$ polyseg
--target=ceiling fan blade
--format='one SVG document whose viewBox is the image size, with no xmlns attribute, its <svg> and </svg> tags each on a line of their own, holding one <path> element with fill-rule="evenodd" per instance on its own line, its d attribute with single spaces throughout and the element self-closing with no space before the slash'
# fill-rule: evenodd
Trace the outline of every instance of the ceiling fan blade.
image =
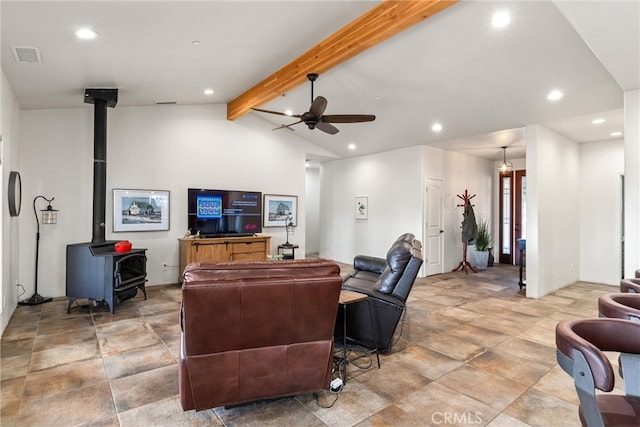
<svg viewBox="0 0 640 427">
<path fill-rule="evenodd" d="M 319 121 L 314 127 L 322 131 L 331 135 L 336 135 L 339 131 L 336 127 L 330 124 L 325 122 Z"/>
<path fill-rule="evenodd" d="M 256 108 L 250 108 L 255 111 L 273 114 L 285 116 L 290 117 L 300 117 L 296 115 L 291 115 L 276 111 L 262 109 Z"/>
<path fill-rule="evenodd" d="M 309 112 L 310 113 L 319 118 L 323 114 L 325 110 L 327 105 L 327 99 L 321 96 L 317 96 L 311 105 Z"/>
<path fill-rule="evenodd" d="M 302 120 L 289 124 L 286 125 L 284 124 L 271 130 L 277 130 L 281 129 L 286 128 L 293 131 L 295 130 L 290 128 L 290 127 L 297 124 L 302 123 Z"/>
<path fill-rule="evenodd" d="M 321 117 L 321 120 L 326 123 L 350 123 L 367 122 L 374 121 L 376 117 L 375 115 L 352 115 L 346 114 L 344 115 L 326 115 Z"/>
</svg>

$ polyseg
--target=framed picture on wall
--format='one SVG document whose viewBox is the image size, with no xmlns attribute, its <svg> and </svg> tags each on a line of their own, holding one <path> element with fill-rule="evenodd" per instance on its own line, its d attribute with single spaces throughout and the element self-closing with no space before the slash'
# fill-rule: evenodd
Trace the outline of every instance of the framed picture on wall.
<svg viewBox="0 0 640 427">
<path fill-rule="evenodd" d="M 355 197 L 355 219 L 365 220 L 368 219 L 368 197 L 365 196 Z"/>
<path fill-rule="evenodd" d="M 280 195 L 264 194 L 263 211 L 264 209 L 263 217 L 264 227 L 284 227 L 285 225 L 292 224 L 293 226 L 297 226 L 297 196 Z"/>
<path fill-rule="evenodd" d="M 159 190 L 113 189 L 113 232 L 163 231 L 169 230 L 169 191 Z"/>
</svg>

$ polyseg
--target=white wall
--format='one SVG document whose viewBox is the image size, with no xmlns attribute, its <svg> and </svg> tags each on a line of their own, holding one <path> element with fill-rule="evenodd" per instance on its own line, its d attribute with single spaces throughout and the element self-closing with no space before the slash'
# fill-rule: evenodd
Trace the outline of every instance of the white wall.
<svg viewBox="0 0 640 427">
<path fill-rule="evenodd" d="M 580 194 L 580 280 L 618 286 L 621 274 L 621 178 L 624 168 L 624 140 L 615 140 L 580 144 Z"/>
<path fill-rule="evenodd" d="M 495 196 L 494 192 L 493 177 L 494 172 L 493 161 L 450 151 L 444 151 L 445 179 L 445 188 L 443 212 L 445 236 L 443 260 L 445 272 L 456 268 L 463 258 L 463 247 L 461 231 L 464 209 L 460 206 L 465 202 L 457 195 L 464 196 L 465 189 L 470 196 L 475 195 L 471 200 L 473 206 L 476 222 L 486 219 L 492 225 L 494 217 L 492 203 Z M 475 266 L 475 245 L 468 245 L 467 261 Z M 431 171 L 427 168 L 424 173 L 431 178 Z"/>
<path fill-rule="evenodd" d="M 17 249 L 19 240 L 18 218 L 9 215 L 5 190 L 7 189 L 9 173 L 15 171 L 22 172 L 19 163 L 20 147 L 18 141 L 18 131 L 20 111 L 16 100 L 4 73 L 2 71 L 0 83 L 0 133 L 2 137 L 0 144 L 0 157 L 1 161 L 0 168 L 2 179 L 0 193 L 3 208 L 0 212 L 0 219 L 2 226 L 0 230 L 0 253 L 2 261 L 0 268 L 2 279 L 2 286 L 0 292 L 0 307 L 1 317 L 0 332 L 3 332 L 17 304 L 18 294 L 16 284 L 18 280 L 18 270 L 19 254 Z M 31 208 L 27 200 L 23 198 L 21 217 L 29 214 Z M 30 297 L 31 293 L 23 296 Z"/>
<path fill-rule="evenodd" d="M 456 206 L 463 202 L 456 195 L 463 195 L 465 190 L 477 196 L 472 199 L 476 218 L 492 218 L 493 162 L 475 157 L 425 146 L 416 146 L 372 155 L 336 161 L 323 164 L 321 174 L 321 189 L 322 231 L 321 256 L 351 263 L 355 255 L 360 254 L 384 257 L 391 243 L 401 234 L 410 231 L 423 241 L 423 210 L 425 177 L 444 179 L 444 204 L 443 208 L 444 236 L 444 252 L 443 257 L 444 271 L 451 271 L 462 259 L 461 225 L 462 219 L 462 208 Z M 365 221 L 354 219 L 355 196 L 369 196 L 369 219 Z"/>
<path fill-rule="evenodd" d="M 298 195 L 298 234 L 305 236 L 305 202 L 305 152 L 310 147 L 287 133 L 271 132 L 262 120 L 246 117 L 240 123 L 227 121 L 225 105 L 186 106 L 120 107 L 108 110 L 107 153 L 107 240 L 131 240 L 135 247 L 147 248 L 149 285 L 176 283 L 178 275 L 178 239 L 187 231 L 187 187 L 251 190 L 272 194 Z M 65 253 L 67 244 L 91 241 L 92 228 L 93 106 L 87 104 L 86 108 L 22 111 L 20 124 L 21 156 L 25 201 L 30 203 L 37 194 L 55 198 L 54 207 L 60 210 L 57 225 L 41 227 L 39 294 L 53 297 L 65 295 Z M 170 231 L 112 233 L 112 188 L 170 190 Z M 34 242 L 24 236 L 35 236 L 35 221 L 32 215 L 20 215 L 20 233 L 21 237 L 19 279 L 31 294 L 33 279 Z M 286 239 L 284 227 L 263 228 L 263 233 L 273 236 L 271 252 Z M 304 239 L 300 238 L 300 253 L 305 254 Z M 162 267 L 164 261 L 171 266 L 166 272 Z"/>
<path fill-rule="evenodd" d="M 640 90 L 625 92 L 624 97 L 625 123 L 624 135 L 625 157 L 625 261 L 624 268 L 626 277 L 633 277 L 634 271 L 640 267 L 640 141 Z"/>
<path fill-rule="evenodd" d="M 528 125 L 526 129 L 527 147 L 527 285 L 527 296 L 537 298 L 579 280 L 580 256 L 579 149 L 577 143 L 554 131 L 541 125 Z"/>
<path fill-rule="evenodd" d="M 384 257 L 391 243 L 403 233 L 410 232 L 418 236 L 422 236 L 422 169 L 421 165 L 422 151 L 421 147 L 417 146 L 382 153 L 324 163 L 321 170 L 321 229 L 320 256 L 351 264 L 356 254 Z M 368 196 L 369 220 L 355 220 L 355 200 L 356 196 Z"/>
<path fill-rule="evenodd" d="M 306 171 L 305 189 L 306 233 L 305 237 L 306 253 L 319 253 L 320 249 L 320 171 L 319 167 L 308 167 Z M 293 238 L 292 242 L 297 240 Z"/>
</svg>

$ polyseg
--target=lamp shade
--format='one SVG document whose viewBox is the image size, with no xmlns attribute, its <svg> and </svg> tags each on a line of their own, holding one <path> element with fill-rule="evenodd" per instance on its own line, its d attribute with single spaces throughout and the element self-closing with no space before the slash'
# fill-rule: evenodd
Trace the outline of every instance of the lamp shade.
<svg viewBox="0 0 640 427">
<path fill-rule="evenodd" d="M 49 204 L 46 209 L 42 209 L 41 211 L 42 223 L 45 224 L 56 224 L 57 222 L 57 214 L 58 210 L 51 208 L 53 207 Z"/>
</svg>

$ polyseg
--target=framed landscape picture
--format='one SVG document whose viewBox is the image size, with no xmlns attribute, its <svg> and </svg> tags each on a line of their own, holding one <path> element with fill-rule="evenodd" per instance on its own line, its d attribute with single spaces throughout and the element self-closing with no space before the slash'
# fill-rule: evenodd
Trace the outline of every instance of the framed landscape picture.
<svg viewBox="0 0 640 427">
<path fill-rule="evenodd" d="M 113 189 L 113 232 L 164 231 L 169 230 L 169 191 L 159 190 Z"/>
<path fill-rule="evenodd" d="M 265 194 L 263 206 L 264 212 L 263 217 L 264 227 L 283 227 L 287 224 L 291 223 L 295 226 L 297 226 L 297 196 L 277 195 Z"/>
</svg>

